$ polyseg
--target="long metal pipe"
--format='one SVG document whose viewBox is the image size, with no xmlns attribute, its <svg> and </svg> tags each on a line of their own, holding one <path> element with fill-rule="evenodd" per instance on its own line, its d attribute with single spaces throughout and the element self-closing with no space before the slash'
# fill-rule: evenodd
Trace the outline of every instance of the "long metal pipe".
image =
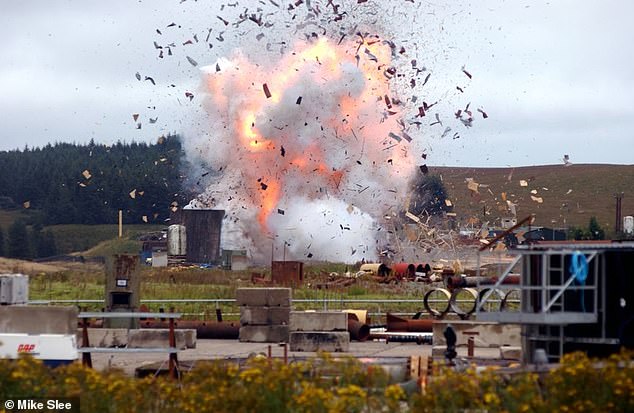
<svg viewBox="0 0 634 413">
<path fill-rule="evenodd" d="M 407 319 L 399 317 L 389 313 L 387 313 L 387 332 L 431 332 L 433 325 L 433 319 Z"/>
<path fill-rule="evenodd" d="M 199 320 L 179 320 L 174 323 L 174 327 L 177 329 L 192 329 L 196 330 L 197 338 L 202 339 L 238 339 L 240 324 L 228 322 L 211 322 Z M 140 320 L 140 328 L 169 328 L 169 323 L 165 321 L 155 320 Z"/>
</svg>

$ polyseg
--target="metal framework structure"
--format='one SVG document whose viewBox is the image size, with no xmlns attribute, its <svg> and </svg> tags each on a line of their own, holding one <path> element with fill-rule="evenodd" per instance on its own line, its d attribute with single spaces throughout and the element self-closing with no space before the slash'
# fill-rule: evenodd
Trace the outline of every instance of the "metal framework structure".
<svg viewBox="0 0 634 413">
<path fill-rule="evenodd" d="M 484 294 L 476 309 L 476 320 L 481 321 L 490 321 L 522 325 L 524 362 L 532 363 L 536 349 L 544 349 L 550 362 L 557 362 L 564 353 L 568 343 L 615 346 L 620 344 L 620 338 L 606 328 L 607 306 L 606 296 L 608 277 L 628 276 L 629 274 L 614 274 L 613 266 L 610 274 L 606 269 L 607 254 L 621 253 L 634 254 L 634 243 L 566 243 L 546 242 L 541 244 L 521 246 L 509 252 L 516 256 L 502 272 L 497 283 Z M 518 264 L 521 269 L 520 284 L 512 287 L 519 290 L 521 301 L 519 308 L 496 311 L 487 311 L 485 304 L 490 295 L 497 290 L 503 288 L 503 281 Z M 582 255 L 588 267 L 582 280 L 572 268 L 572 260 Z"/>
</svg>

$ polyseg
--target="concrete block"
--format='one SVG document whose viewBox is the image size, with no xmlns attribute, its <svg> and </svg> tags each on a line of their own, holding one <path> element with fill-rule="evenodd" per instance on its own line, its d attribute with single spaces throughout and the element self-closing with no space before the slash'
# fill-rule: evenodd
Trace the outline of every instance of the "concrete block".
<svg viewBox="0 0 634 413">
<path fill-rule="evenodd" d="M 243 306 L 249 306 L 290 307 L 291 303 L 291 288 L 238 288 L 236 291 L 236 300 L 238 305 Z"/>
<path fill-rule="evenodd" d="M 236 301 L 239 306 L 267 306 L 267 288 L 238 288 L 236 291 Z"/>
<path fill-rule="evenodd" d="M 77 309 L 73 307 L 30 306 L 0 306 L 0 333 L 48 334 L 75 334 L 77 327 Z"/>
<path fill-rule="evenodd" d="M 288 325 L 290 317 L 290 307 L 264 307 L 242 306 L 240 309 L 240 321 L 241 325 Z"/>
<path fill-rule="evenodd" d="M 290 323 L 291 331 L 347 331 L 347 313 L 342 312 L 324 311 L 307 312 L 293 311 L 290 315 Z"/>
<path fill-rule="evenodd" d="M 239 341 L 242 342 L 273 342 L 272 343 L 287 342 L 289 335 L 289 327 L 281 325 L 270 325 L 266 326 L 244 326 L 240 328 L 239 335 Z"/>
<path fill-rule="evenodd" d="M 267 288 L 267 305 L 271 307 L 291 307 L 291 288 Z"/>
<path fill-rule="evenodd" d="M 432 357 L 443 357 L 445 356 L 446 346 L 447 345 L 433 345 L 432 348 Z"/>
<path fill-rule="evenodd" d="M 291 308 L 287 306 L 282 306 L 278 307 L 269 307 L 268 315 L 269 319 L 269 325 L 290 325 L 290 320 Z"/>
<path fill-rule="evenodd" d="M 350 337 L 348 332 L 338 332 L 330 331 L 326 332 L 310 331 L 292 331 L 289 337 L 290 351 L 299 351 L 314 352 L 318 351 L 335 352 L 347 352 L 349 349 Z"/>
<path fill-rule="evenodd" d="M 521 329 L 519 325 L 505 324 L 501 324 L 493 322 L 485 322 L 454 320 L 439 320 L 434 322 L 433 327 L 433 340 L 434 344 L 445 345 L 446 343 L 443 333 L 448 324 L 451 324 L 456 333 L 457 339 L 456 346 L 467 346 L 467 341 L 470 336 L 464 332 L 475 332 L 474 339 L 475 347 L 493 348 L 503 346 L 501 345 L 521 346 Z"/>
<path fill-rule="evenodd" d="M 260 306 L 255 307 L 253 306 L 240 306 L 240 323 L 242 326 L 249 325 L 269 325 L 269 308 Z"/>
<path fill-rule="evenodd" d="M 125 347 L 128 343 L 128 329 L 104 328 L 88 328 L 88 339 L 90 347 Z M 79 348 L 84 346 L 82 328 L 77 329 L 77 340 Z"/>
<path fill-rule="evenodd" d="M 500 349 L 500 358 L 506 360 L 521 360 L 522 358 L 522 347 L 520 346 L 501 346 Z"/>
<path fill-rule="evenodd" d="M 128 348 L 154 348 L 169 347 L 169 329 L 137 329 L 135 330 L 129 330 L 128 339 Z M 175 329 L 176 346 L 178 349 L 195 348 L 196 338 L 196 330 L 192 329 Z"/>
</svg>

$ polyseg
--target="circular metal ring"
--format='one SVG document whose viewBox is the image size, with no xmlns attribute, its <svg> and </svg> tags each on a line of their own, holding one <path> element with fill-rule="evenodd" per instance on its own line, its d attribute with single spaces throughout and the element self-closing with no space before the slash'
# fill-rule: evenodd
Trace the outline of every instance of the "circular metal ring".
<svg viewBox="0 0 634 413">
<path fill-rule="evenodd" d="M 478 299 L 478 293 L 476 289 L 472 288 L 459 288 L 454 290 L 450 297 L 449 304 L 452 310 L 462 318 L 465 318 L 472 314 L 476 310 Z M 458 300 L 458 296 L 463 292 L 467 293 L 468 296 L 471 296 L 466 300 Z M 466 301 L 468 303 L 466 309 L 461 308 L 459 304 Z M 471 304 L 471 299 L 473 300 Z"/>
<path fill-rule="evenodd" d="M 427 292 L 424 296 L 423 303 L 425 310 L 433 316 L 437 318 L 441 318 L 449 311 L 451 294 L 449 291 L 443 288 L 434 288 Z M 430 301 L 430 298 L 433 293 L 438 293 L 445 296 L 446 300 L 444 307 L 439 309 L 433 308 L 430 305 L 431 302 L 437 303 L 445 301 L 443 300 L 436 300 Z"/>
</svg>

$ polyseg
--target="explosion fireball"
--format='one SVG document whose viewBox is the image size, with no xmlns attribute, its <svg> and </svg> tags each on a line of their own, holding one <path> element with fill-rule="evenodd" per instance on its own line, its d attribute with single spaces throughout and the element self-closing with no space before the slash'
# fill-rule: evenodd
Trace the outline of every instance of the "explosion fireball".
<svg viewBox="0 0 634 413">
<path fill-rule="evenodd" d="M 279 60 L 261 64 L 252 62 L 238 51 L 232 56 L 202 69 L 207 111 L 211 130 L 205 157 L 217 172 L 216 180 L 197 200 L 196 205 L 226 209 L 227 219 L 223 231 L 223 248 L 248 248 L 256 261 L 264 261 L 270 252 L 271 241 L 285 244 L 289 258 L 351 262 L 375 259 L 387 232 L 381 225 L 380 218 L 399 210 L 404 203 L 408 179 L 415 170 L 415 162 L 401 115 L 401 102 L 390 88 L 390 80 L 394 75 L 389 44 L 376 37 L 358 36 L 361 40 L 336 43 L 325 38 L 312 41 L 299 41 Z"/>
</svg>

